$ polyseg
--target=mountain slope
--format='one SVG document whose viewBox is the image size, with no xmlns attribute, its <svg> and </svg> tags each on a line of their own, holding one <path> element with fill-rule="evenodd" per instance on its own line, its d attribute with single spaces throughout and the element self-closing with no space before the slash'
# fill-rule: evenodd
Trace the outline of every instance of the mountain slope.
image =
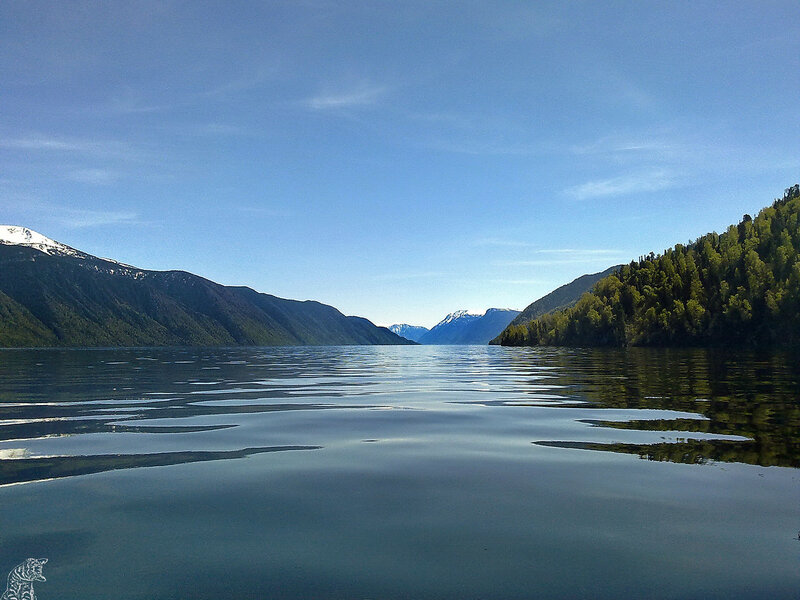
<svg viewBox="0 0 800 600">
<path fill-rule="evenodd" d="M 494 309 L 488 309 L 484 315 L 471 314 L 464 310 L 457 311 L 449 315 L 418 340 L 420 344 L 486 344 L 500 333 L 519 312 L 511 309 Z"/>
<path fill-rule="evenodd" d="M 421 337 L 429 331 L 427 327 L 409 325 L 407 324 L 395 324 L 388 327 L 388 329 L 394 333 L 411 341 L 418 342 Z"/>
<path fill-rule="evenodd" d="M 250 288 L 223 286 L 198 276 L 180 271 L 147 271 L 92 256 L 31 232 L 26 241 L 18 242 L 20 228 L 0 226 L 0 347 L 61 346 L 269 345 L 408 344 L 406 340 L 359 317 L 346 317 L 334 308 L 317 302 L 288 300 L 256 292 Z"/>
<path fill-rule="evenodd" d="M 687 246 L 678 244 L 661 255 L 652 254 L 622 267 L 619 272 L 603 279 L 572 308 L 544 315 L 534 320 L 508 328 L 498 340 L 505 345 L 561 345 L 594 346 L 654 345 L 663 346 L 683 345 L 800 346 L 800 186 L 796 185 L 786 190 L 783 197 L 761 211 L 754 220 L 747 214 L 738 225 L 731 225 L 724 234 L 709 233 Z"/>
<path fill-rule="evenodd" d="M 600 280 L 617 270 L 623 265 L 611 266 L 604 271 L 592 274 L 586 274 L 577 278 L 571 282 L 561 286 L 529 305 L 511 322 L 509 326 L 527 322 L 551 311 L 562 310 L 573 305 Z"/>
</svg>

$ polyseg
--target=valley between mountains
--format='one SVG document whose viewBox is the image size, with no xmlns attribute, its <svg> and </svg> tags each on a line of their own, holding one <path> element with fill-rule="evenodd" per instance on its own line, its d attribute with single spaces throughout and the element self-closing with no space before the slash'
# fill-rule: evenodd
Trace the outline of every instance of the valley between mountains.
<svg viewBox="0 0 800 600">
<path fill-rule="evenodd" d="M 284 299 L 242 286 L 225 286 L 187 272 L 146 270 L 88 254 L 21 226 L 0 226 L 0 347 L 229 346 L 390 344 L 472 344 L 606 346 L 798 345 L 800 336 L 800 186 L 794 185 L 754 218 L 748 215 L 721 234 L 711 232 L 686 245 L 679 244 L 658 255 L 652 253 L 628 264 L 612 266 L 603 271 L 582 276 L 550 292 L 522 310 L 492 308 L 479 315 L 458 309 L 430 329 L 406 323 L 381 328 L 363 317 L 345 316 L 334 307 L 317 302 Z"/>
</svg>

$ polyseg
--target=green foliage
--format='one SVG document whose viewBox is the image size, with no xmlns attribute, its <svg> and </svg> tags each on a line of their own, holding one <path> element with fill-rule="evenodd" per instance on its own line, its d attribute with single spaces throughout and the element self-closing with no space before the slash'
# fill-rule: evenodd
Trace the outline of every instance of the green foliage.
<svg viewBox="0 0 800 600">
<path fill-rule="evenodd" d="M 635 346 L 694 346 L 730 344 L 753 346 L 799 346 L 800 340 L 800 185 L 787 188 L 783 197 L 761 211 L 755 219 L 746 214 L 742 221 L 722 234 L 710 233 L 685 246 L 679 244 L 660 255 L 651 254 L 620 268 L 613 274 L 601 280 L 571 308 L 546 314 L 525 323 L 514 322 L 498 339 L 504 345 Z"/>
</svg>

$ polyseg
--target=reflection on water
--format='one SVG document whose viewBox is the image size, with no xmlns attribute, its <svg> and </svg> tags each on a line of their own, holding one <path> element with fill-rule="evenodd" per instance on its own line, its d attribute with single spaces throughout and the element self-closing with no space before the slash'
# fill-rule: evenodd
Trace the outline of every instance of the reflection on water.
<svg viewBox="0 0 800 600">
<path fill-rule="evenodd" d="M 629 430 L 643 430 L 657 432 L 685 432 L 684 439 L 674 443 L 627 444 L 623 443 L 593 443 L 572 439 L 561 444 L 566 447 L 633 453 L 650 460 L 698 463 L 709 461 L 741 462 L 766 466 L 800 467 L 800 362 L 785 354 L 763 357 L 756 354 L 700 350 L 663 350 L 634 349 L 626 351 L 597 350 L 562 356 L 560 373 L 551 380 L 599 407 L 631 411 L 666 410 L 694 413 L 705 418 L 638 419 L 634 411 L 626 420 L 586 420 L 593 426 Z M 739 440 L 701 439 L 698 434 L 711 434 L 744 438 Z M 539 441 L 547 445 L 558 445 L 552 441 Z"/>
<path fill-rule="evenodd" d="M 280 447 L 250 448 L 236 451 L 221 451 L 213 452 L 195 451 L 142 454 L 89 455 L 72 457 L 66 456 L 27 458 L 8 456 L 15 459 L 6 461 L 0 474 L 0 484 L 18 483 L 96 473 L 113 470 L 143 467 L 162 466 L 207 461 L 242 458 L 259 453 L 298 450 L 312 450 L 320 448 L 313 446 L 284 446 Z"/>
<path fill-rule="evenodd" d="M 474 347 L 340 347 L 336 348 L 45 350 L 0 351 L 0 570 L 30 556 L 47 555 L 52 598 L 107 597 L 111 580 L 115 598 L 213 598 L 225 596 L 291 598 L 444 598 L 787 597 L 800 586 L 797 494 L 800 459 L 800 366 L 792 356 L 697 350 L 605 350 Z M 107 565 L 96 571 L 97 556 Z"/>
</svg>

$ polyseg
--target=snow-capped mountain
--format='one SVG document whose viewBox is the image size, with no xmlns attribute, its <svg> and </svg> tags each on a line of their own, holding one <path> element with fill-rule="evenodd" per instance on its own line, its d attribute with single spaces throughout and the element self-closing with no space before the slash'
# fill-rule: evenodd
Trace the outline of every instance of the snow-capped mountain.
<svg viewBox="0 0 800 600">
<path fill-rule="evenodd" d="M 459 310 L 449 314 L 428 332 L 417 341 L 423 344 L 486 344 L 503 330 L 519 312 L 519 310 L 490 308 L 483 314 L 471 313 L 467 310 Z"/>
<path fill-rule="evenodd" d="M 418 342 L 421 337 L 429 331 L 429 329 L 425 327 L 406 324 L 395 324 L 390 326 L 389 325 L 389 330 L 402 337 L 412 341 Z"/>
<path fill-rule="evenodd" d="M 295 301 L 260 293 L 243 286 L 224 286 L 185 271 L 158 271 L 144 270 L 82 252 L 24 227 L 0 225 L 0 316 L 0 347 L 69 346 L 174 346 L 407 344 L 411 342 L 360 317 L 346 316 L 333 307 L 312 301 Z"/>
<path fill-rule="evenodd" d="M 467 310 L 458 310 L 454 312 L 449 314 L 441 321 L 437 324 L 434 328 L 448 324 L 459 320 L 462 322 L 466 322 L 474 320 L 484 315 L 475 313 L 471 313 Z"/>
<path fill-rule="evenodd" d="M 72 256 L 82 258 L 88 257 L 88 255 L 62 243 L 56 241 L 28 228 L 17 226 L 0 225 L 0 244 L 26 246 L 50 255 Z"/>
</svg>

